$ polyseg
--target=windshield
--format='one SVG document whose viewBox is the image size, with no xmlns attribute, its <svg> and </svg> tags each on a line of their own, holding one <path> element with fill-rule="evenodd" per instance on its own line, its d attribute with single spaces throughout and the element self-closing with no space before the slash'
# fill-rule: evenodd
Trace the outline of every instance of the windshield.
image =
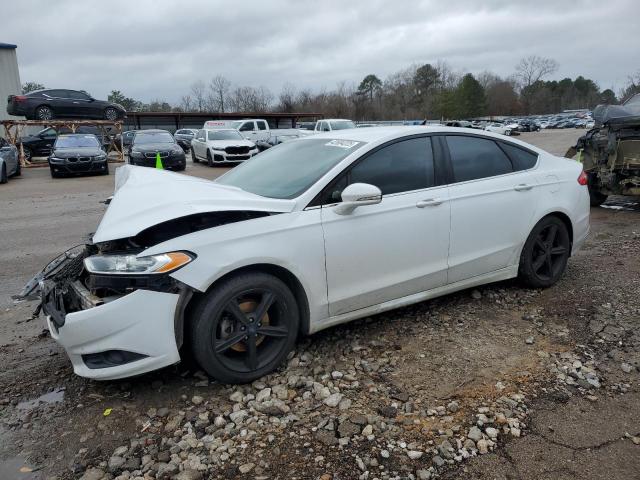
<svg viewBox="0 0 640 480">
<path fill-rule="evenodd" d="M 333 121 L 329 122 L 332 130 L 338 130 L 356 128 L 356 127 L 355 123 L 351 121 L 346 120 L 344 121 Z"/>
<path fill-rule="evenodd" d="M 208 131 L 208 140 L 243 140 L 244 138 L 235 130 L 220 130 L 216 131 Z"/>
<path fill-rule="evenodd" d="M 134 144 L 137 145 L 149 144 L 158 143 L 174 143 L 175 141 L 173 137 L 170 133 L 166 132 L 153 132 L 147 133 L 137 132 L 134 138 Z"/>
<path fill-rule="evenodd" d="M 296 197 L 305 191 L 326 173 L 343 159 L 361 147 L 365 143 L 347 140 L 307 139 L 302 139 L 283 143 L 261 153 L 232 170 L 216 181 L 221 184 L 237 187 L 245 191 L 270 198 L 287 199 Z"/>
<path fill-rule="evenodd" d="M 59 136 L 56 141 L 55 148 L 64 148 L 101 147 L 97 139 L 94 135 L 83 135 L 81 136 Z"/>
</svg>

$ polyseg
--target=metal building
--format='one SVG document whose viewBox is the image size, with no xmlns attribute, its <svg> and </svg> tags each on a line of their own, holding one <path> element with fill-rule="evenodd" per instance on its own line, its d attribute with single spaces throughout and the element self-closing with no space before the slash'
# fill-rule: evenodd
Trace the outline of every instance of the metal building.
<svg viewBox="0 0 640 480">
<path fill-rule="evenodd" d="M 6 109 L 7 96 L 21 93 L 21 84 L 19 74 L 16 51 L 17 46 L 12 44 L 0 43 L 0 120 L 12 119 L 15 120 L 19 117 L 12 117 L 7 114 Z"/>
</svg>

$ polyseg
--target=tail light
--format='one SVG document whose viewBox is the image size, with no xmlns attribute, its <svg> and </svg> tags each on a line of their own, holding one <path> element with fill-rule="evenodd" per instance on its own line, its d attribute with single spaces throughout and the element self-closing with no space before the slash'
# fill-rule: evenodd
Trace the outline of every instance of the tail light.
<svg viewBox="0 0 640 480">
<path fill-rule="evenodd" d="M 588 185 L 588 179 L 587 174 L 582 170 L 577 180 L 579 184 L 584 186 Z"/>
<path fill-rule="evenodd" d="M 18 96 L 13 96 L 13 100 L 17 102 L 19 102 L 26 101 L 28 97 L 23 95 L 16 95 Z"/>
</svg>

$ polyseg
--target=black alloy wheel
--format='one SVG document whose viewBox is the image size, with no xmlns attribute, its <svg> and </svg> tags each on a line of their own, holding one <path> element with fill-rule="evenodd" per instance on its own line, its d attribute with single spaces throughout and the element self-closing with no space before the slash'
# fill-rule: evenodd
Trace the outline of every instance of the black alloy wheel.
<svg viewBox="0 0 640 480">
<path fill-rule="evenodd" d="M 287 286 L 279 279 L 269 274 L 257 272 L 241 274 L 224 281 L 200 300 L 194 309 L 191 318 L 191 344 L 195 359 L 208 374 L 224 383 L 248 383 L 269 373 L 280 365 L 294 345 L 298 333 L 299 315 L 295 298 Z"/>
<path fill-rule="evenodd" d="M 49 107 L 45 105 L 38 107 L 35 112 L 37 119 L 47 121 L 53 119 L 53 110 Z"/>
<path fill-rule="evenodd" d="M 107 107 L 104 112 L 104 116 L 106 120 L 115 121 L 118 117 L 118 113 L 116 109 L 112 107 Z"/>
<path fill-rule="evenodd" d="M 23 145 L 22 147 L 24 155 L 24 157 L 26 161 L 30 161 L 32 157 L 32 152 L 30 148 Z"/>
<path fill-rule="evenodd" d="M 567 227 L 558 217 L 550 216 L 544 218 L 534 227 L 525 244 L 521 257 L 519 269 L 519 276 L 527 285 L 535 288 L 548 287 L 556 283 L 562 275 L 566 267 L 571 249 L 571 244 Z"/>
</svg>

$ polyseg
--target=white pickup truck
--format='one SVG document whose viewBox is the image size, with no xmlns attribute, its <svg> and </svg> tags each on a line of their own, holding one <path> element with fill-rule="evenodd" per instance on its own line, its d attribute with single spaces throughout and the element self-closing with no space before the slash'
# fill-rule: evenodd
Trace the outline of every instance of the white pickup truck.
<svg viewBox="0 0 640 480">
<path fill-rule="evenodd" d="M 206 121 L 203 127 L 205 129 L 233 129 L 238 131 L 245 139 L 255 142 L 262 141 L 267 141 L 271 136 L 271 131 L 267 121 L 262 119 L 245 119 L 241 120 L 234 120 L 230 121 L 226 120 L 214 120 Z"/>
<path fill-rule="evenodd" d="M 355 124 L 352 120 L 344 119 L 324 119 L 316 122 L 314 129 L 313 128 L 314 133 L 334 131 L 335 130 L 342 130 L 347 129 L 356 128 Z"/>
</svg>

